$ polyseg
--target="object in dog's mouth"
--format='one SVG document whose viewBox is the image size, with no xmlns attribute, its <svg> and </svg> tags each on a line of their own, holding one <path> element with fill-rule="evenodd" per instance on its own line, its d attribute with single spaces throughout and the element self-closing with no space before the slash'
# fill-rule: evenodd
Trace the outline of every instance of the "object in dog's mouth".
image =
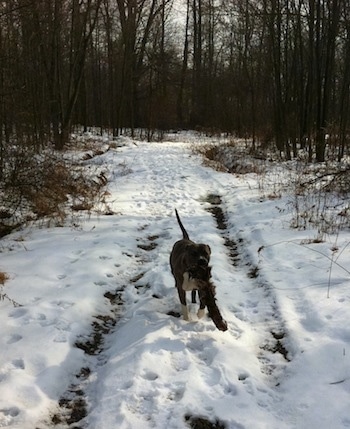
<svg viewBox="0 0 350 429">
<path fill-rule="evenodd" d="M 207 308 L 209 317 L 211 318 L 217 328 L 222 331 L 226 331 L 228 329 L 226 321 L 223 319 L 219 309 L 216 302 L 215 293 L 215 287 L 211 279 L 200 280 L 198 279 L 197 283 L 198 287 L 198 291 L 201 301 Z"/>
<path fill-rule="evenodd" d="M 217 305 L 215 295 L 215 287 L 211 279 L 211 266 L 202 267 L 204 266 L 194 266 L 189 269 L 189 273 L 191 278 L 197 280 L 197 284 L 198 288 L 201 299 L 206 306 L 207 307 L 209 316 L 213 321 L 215 325 L 219 330 L 224 331 L 228 330 L 226 321 L 222 317 Z"/>
<path fill-rule="evenodd" d="M 211 276 L 211 267 L 207 266 L 209 265 L 204 266 L 202 265 L 198 265 L 200 266 L 195 266 L 189 267 L 188 271 L 190 278 L 195 279 L 202 280 L 204 281 L 210 278 Z"/>
<path fill-rule="evenodd" d="M 227 324 L 227 322 L 223 319 L 219 310 L 217 306 L 215 296 L 212 291 L 212 288 L 205 288 L 205 293 L 204 291 L 205 298 L 204 298 L 208 312 L 209 316 L 213 321 L 216 327 L 221 331 L 225 331 L 228 329 Z"/>
</svg>

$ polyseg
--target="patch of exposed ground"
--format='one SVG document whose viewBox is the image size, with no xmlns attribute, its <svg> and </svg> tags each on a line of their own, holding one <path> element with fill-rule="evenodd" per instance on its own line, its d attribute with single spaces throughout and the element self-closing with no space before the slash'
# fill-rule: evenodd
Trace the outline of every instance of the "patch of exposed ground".
<svg viewBox="0 0 350 429">
<path fill-rule="evenodd" d="M 233 265 L 236 266 L 239 264 L 240 256 L 238 246 L 242 244 L 242 239 L 239 239 L 238 242 L 230 237 L 227 232 L 228 226 L 226 217 L 221 207 L 222 202 L 220 196 L 212 194 L 208 194 L 207 200 L 211 205 L 207 210 L 211 213 L 215 220 L 217 225 L 217 228 L 220 232 L 224 240 L 224 243 L 228 250 L 228 254 L 231 260 Z"/>
<path fill-rule="evenodd" d="M 223 422 L 222 422 L 217 419 L 215 421 L 211 421 L 205 418 L 188 414 L 185 415 L 185 420 L 188 426 L 192 429 L 227 429 L 227 425 Z"/>
</svg>

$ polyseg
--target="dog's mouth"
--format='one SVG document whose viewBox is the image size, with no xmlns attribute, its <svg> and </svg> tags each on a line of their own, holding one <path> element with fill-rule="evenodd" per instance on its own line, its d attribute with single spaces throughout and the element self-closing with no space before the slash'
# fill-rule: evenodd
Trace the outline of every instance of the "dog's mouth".
<svg viewBox="0 0 350 429">
<path fill-rule="evenodd" d="M 193 279 L 204 280 L 202 281 L 207 281 L 210 279 L 211 275 L 211 269 L 212 268 L 207 265 L 196 265 L 188 268 L 189 277 Z"/>
</svg>

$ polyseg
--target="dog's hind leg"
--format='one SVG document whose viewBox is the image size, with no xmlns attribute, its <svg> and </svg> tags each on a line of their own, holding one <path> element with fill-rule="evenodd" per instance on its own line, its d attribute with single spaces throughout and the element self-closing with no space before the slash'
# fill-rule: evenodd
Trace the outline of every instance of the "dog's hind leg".
<svg viewBox="0 0 350 429">
<path fill-rule="evenodd" d="M 186 300 L 186 293 L 182 288 L 182 284 L 179 285 L 178 283 L 176 284 L 180 301 L 182 309 L 182 312 L 184 320 L 189 321 L 189 313 Z"/>
<path fill-rule="evenodd" d="M 197 315 L 198 319 L 200 319 L 204 316 L 205 312 L 205 303 L 204 305 L 200 299 L 200 308 L 198 310 Z M 192 293 L 192 303 L 195 304 L 196 302 L 196 294 L 197 290 L 193 290 Z M 199 295 L 199 292 L 198 293 Z"/>
<path fill-rule="evenodd" d="M 200 319 L 204 316 L 205 312 L 205 304 L 203 298 L 203 294 L 201 294 L 201 291 L 198 291 L 200 302 L 200 308 L 198 310 L 197 315 L 198 319 Z"/>
<path fill-rule="evenodd" d="M 199 308 L 199 311 L 198 309 L 197 315 L 198 319 L 204 318 L 203 317 L 205 314 L 205 308 L 201 309 L 203 308 Z"/>
</svg>

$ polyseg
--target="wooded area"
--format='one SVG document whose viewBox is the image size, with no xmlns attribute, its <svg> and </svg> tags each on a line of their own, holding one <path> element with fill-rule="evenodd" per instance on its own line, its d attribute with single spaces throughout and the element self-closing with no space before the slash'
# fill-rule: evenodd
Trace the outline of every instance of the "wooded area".
<svg viewBox="0 0 350 429">
<path fill-rule="evenodd" d="M 73 125 L 112 130 L 114 136 L 126 129 L 145 128 L 151 136 L 154 131 L 187 128 L 203 130 L 210 133 L 221 132 L 252 139 L 253 145 L 274 145 L 287 160 L 297 155 L 298 148 L 308 150 L 309 160 L 323 161 L 327 155 L 341 160 L 347 152 L 349 136 L 350 38 L 350 2 L 346 0 L 180 0 L 5 0 L 0 2 L 0 178 L 7 147 L 15 140 L 38 151 L 52 140 L 57 149 L 63 149 Z"/>
</svg>

